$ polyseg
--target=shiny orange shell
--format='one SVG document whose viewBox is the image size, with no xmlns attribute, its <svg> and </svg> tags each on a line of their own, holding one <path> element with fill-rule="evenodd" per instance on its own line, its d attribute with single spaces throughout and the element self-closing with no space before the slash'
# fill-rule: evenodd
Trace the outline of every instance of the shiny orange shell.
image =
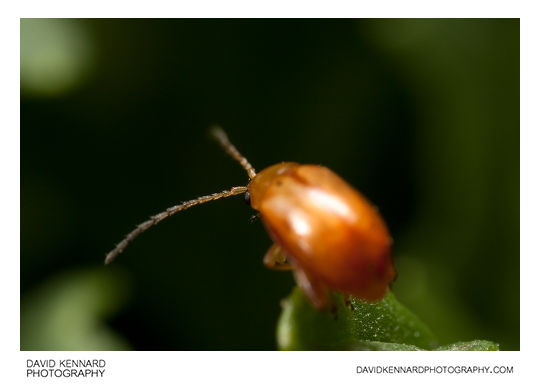
<svg viewBox="0 0 540 384">
<path fill-rule="evenodd" d="M 383 297 L 389 284 L 396 277 L 391 256 L 391 245 L 392 241 L 385 224 L 378 212 L 365 197 L 332 171 L 325 167 L 314 165 L 304 165 L 286 162 L 269 167 L 258 173 L 248 186 L 252 207 L 258 211 L 273 240 L 284 250 L 294 268 L 302 270 L 312 282 L 323 287 L 351 294 L 362 299 L 373 301 Z"/>
</svg>

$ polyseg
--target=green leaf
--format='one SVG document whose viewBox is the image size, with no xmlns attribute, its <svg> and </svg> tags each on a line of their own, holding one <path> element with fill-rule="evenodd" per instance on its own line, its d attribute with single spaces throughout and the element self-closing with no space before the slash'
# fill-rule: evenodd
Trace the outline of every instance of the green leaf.
<svg viewBox="0 0 540 384">
<path fill-rule="evenodd" d="M 472 340 L 474 341 L 462 342 L 458 342 L 440 347 L 435 350 L 443 351 L 499 351 L 499 344 L 490 341 L 482 340 Z"/>
<path fill-rule="evenodd" d="M 437 346 L 436 338 L 426 325 L 420 321 L 417 317 L 395 299 L 394 295 L 389 290 L 383 299 L 376 303 L 369 303 L 355 298 L 351 299 L 350 306 L 346 304 L 341 294 L 332 294 L 330 307 L 334 310 L 317 311 L 308 301 L 297 286 L 288 298 L 284 300 L 282 313 L 278 322 L 277 333 L 278 347 L 283 350 L 344 350 L 355 349 L 378 350 L 403 350 L 432 349 Z"/>
<path fill-rule="evenodd" d="M 354 298 L 350 302 L 346 302 L 341 294 L 331 294 L 329 309 L 321 311 L 315 309 L 297 286 L 288 298 L 282 302 L 283 310 L 278 322 L 277 332 L 278 346 L 280 350 L 356 350 L 379 351 L 413 351 L 426 350 L 453 351 L 494 351 L 499 350 L 498 344 L 490 341 L 482 340 L 475 340 L 467 342 L 458 342 L 437 348 L 437 340 L 428 327 L 406 308 L 398 302 L 390 290 L 380 302 L 370 303 Z"/>
<path fill-rule="evenodd" d="M 420 351 L 425 350 L 416 346 L 404 344 L 394 343 L 390 343 L 375 341 L 362 341 L 355 344 L 350 345 L 349 348 L 344 348 L 344 350 L 351 350 L 374 351 Z"/>
<path fill-rule="evenodd" d="M 346 350 L 380 351 L 419 351 L 426 350 L 413 345 L 394 343 L 388 343 L 376 341 L 361 341 L 356 343 L 347 345 L 343 345 L 341 349 Z M 490 341 L 482 340 L 472 340 L 474 341 L 462 342 L 457 342 L 437 348 L 435 351 L 498 351 L 499 347 L 498 344 Z"/>
</svg>

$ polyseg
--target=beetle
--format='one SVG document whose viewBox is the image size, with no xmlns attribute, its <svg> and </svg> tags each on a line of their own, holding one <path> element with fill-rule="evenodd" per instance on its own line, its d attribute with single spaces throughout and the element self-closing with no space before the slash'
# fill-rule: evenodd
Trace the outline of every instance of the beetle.
<svg viewBox="0 0 540 384">
<path fill-rule="evenodd" d="M 234 146 L 220 127 L 213 127 L 211 133 L 225 151 L 245 169 L 250 180 L 247 186 L 239 186 L 181 203 L 153 216 L 148 220 L 140 224 L 106 255 L 105 264 L 109 264 L 140 234 L 165 219 L 188 208 L 222 198 L 242 194 L 253 209 L 257 211 L 273 242 L 263 259 L 265 267 L 277 270 L 293 270 L 295 281 L 316 309 L 324 309 L 327 305 L 327 295 L 329 290 L 339 291 L 367 301 L 378 301 L 385 295 L 388 285 L 396 278 L 391 254 L 392 240 L 386 225 L 378 211 L 364 196 L 331 170 L 323 166 L 284 162 L 270 166 L 257 173 L 251 164 Z"/>
</svg>

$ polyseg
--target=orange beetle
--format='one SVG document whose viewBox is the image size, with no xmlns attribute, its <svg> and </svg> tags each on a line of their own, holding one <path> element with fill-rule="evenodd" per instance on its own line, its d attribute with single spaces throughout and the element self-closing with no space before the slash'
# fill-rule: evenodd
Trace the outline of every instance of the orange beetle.
<svg viewBox="0 0 540 384">
<path fill-rule="evenodd" d="M 281 270 L 293 269 L 297 283 L 315 307 L 322 309 L 327 305 L 327 289 L 336 290 L 369 301 L 381 300 L 395 276 L 391 255 L 391 238 L 383 219 L 366 198 L 328 168 L 316 165 L 306 165 L 290 162 L 286 162 L 270 166 L 257 174 L 247 159 L 240 154 L 220 128 L 213 128 L 212 133 L 226 151 L 243 166 L 251 180 L 247 187 L 241 186 L 185 202 L 153 216 L 130 233 L 106 256 L 105 263 L 110 263 L 139 234 L 168 217 L 187 208 L 221 198 L 245 193 L 246 199 L 259 214 L 274 243 L 264 257 L 264 263 L 268 268 Z"/>
</svg>

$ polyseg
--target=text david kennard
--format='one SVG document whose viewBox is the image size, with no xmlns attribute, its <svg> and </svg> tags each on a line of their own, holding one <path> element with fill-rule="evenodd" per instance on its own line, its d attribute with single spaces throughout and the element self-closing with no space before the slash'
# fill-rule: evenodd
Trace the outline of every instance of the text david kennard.
<svg viewBox="0 0 540 384">
<path fill-rule="evenodd" d="M 27 369 L 27 377 L 104 377 L 106 362 L 102 359 L 85 360 L 79 359 L 53 359 L 39 360 L 27 359 L 26 367 Z"/>
</svg>

